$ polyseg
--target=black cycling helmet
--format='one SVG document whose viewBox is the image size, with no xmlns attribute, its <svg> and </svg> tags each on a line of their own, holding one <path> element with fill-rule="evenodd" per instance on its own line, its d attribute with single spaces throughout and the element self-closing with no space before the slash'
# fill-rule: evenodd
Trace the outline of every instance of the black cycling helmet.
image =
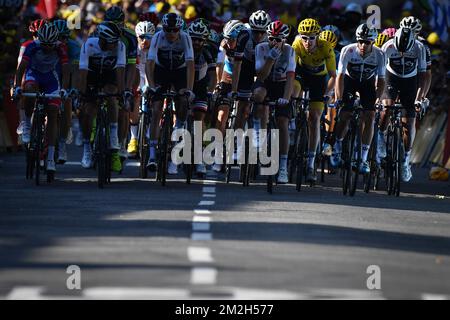
<svg viewBox="0 0 450 320">
<path fill-rule="evenodd" d="M 181 29 L 183 25 L 183 19 L 178 15 L 174 13 L 168 13 L 164 15 L 162 19 L 162 24 L 163 28 L 176 28 Z"/>
<path fill-rule="evenodd" d="M 116 23 L 108 21 L 107 21 L 100 23 L 97 27 L 97 34 L 99 38 L 104 40 L 108 43 L 117 43 L 119 40 L 121 36 L 121 32 L 120 28 L 116 25 Z"/>
<path fill-rule="evenodd" d="M 113 6 L 106 10 L 105 17 L 105 21 L 109 21 L 117 23 L 123 23 L 125 20 L 125 15 L 123 11 L 120 7 L 116 6 Z"/>
</svg>

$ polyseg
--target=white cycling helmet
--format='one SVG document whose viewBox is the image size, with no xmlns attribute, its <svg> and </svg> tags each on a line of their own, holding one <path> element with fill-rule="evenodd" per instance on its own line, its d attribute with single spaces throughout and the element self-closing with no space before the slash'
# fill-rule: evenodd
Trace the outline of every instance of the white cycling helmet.
<svg viewBox="0 0 450 320">
<path fill-rule="evenodd" d="M 155 27 L 153 23 L 149 21 L 141 21 L 136 25 L 135 30 L 136 36 L 139 37 L 143 35 L 148 35 L 153 36 L 155 32 Z"/>
<path fill-rule="evenodd" d="M 224 38 L 235 39 L 236 39 L 239 33 L 244 27 L 243 23 L 241 21 L 237 20 L 230 20 L 230 21 L 226 23 L 223 29 L 223 32 Z"/>
<path fill-rule="evenodd" d="M 415 35 L 413 30 L 409 28 L 400 27 L 396 32 L 394 38 L 394 45 L 398 52 L 406 52 L 410 51 L 413 47 L 415 43 Z"/>
<path fill-rule="evenodd" d="M 362 23 L 364 24 L 359 25 L 356 31 L 356 38 L 358 41 L 360 40 L 375 41 L 378 35 L 377 30 L 374 28 L 370 28 L 366 25 L 368 24 Z"/>
<path fill-rule="evenodd" d="M 253 13 L 252 13 L 249 19 L 249 24 L 251 28 L 251 29 L 259 31 L 266 31 L 267 26 L 271 23 L 271 19 L 269 15 L 264 11 L 263 10 L 259 10 Z"/>
<path fill-rule="evenodd" d="M 201 21 L 195 21 L 190 24 L 189 23 L 188 31 L 189 35 L 194 38 L 198 38 L 207 39 L 209 35 L 208 27 Z"/>
<path fill-rule="evenodd" d="M 417 35 L 418 35 L 422 29 L 422 25 L 420 19 L 417 18 L 413 16 L 410 16 L 403 18 L 400 23 L 400 27 L 403 27 L 412 29 L 416 36 Z"/>
</svg>

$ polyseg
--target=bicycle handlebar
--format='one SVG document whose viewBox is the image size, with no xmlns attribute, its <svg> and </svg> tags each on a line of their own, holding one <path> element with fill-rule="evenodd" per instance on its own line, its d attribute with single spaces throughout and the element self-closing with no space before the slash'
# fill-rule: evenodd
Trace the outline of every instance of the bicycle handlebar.
<svg viewBox="0 0 450 320">
<path fill-rule="evenodd" d="M 28 92 L 26 93 L 22 93 L 19 95 L 24 97 L 39 98 L 45 98 L 49 99 L 56 98 L 61 98 L 61 95 L 59 94 L 48 94 L 36 92 L 32 93 Z"/>
</svg>

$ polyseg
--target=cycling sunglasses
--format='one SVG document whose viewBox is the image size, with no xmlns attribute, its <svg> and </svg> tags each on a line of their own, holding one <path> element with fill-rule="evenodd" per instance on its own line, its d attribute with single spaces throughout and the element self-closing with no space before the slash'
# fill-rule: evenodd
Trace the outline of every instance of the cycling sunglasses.
<svg viewBox="0 0 450 320">
<path fill-rule="evenodd" d="M 308 41 L 312 41 L 316 39 L 317 37 L 317 35 L 310 36 L 302 35 L 300 36 L 302 40 L 306 41 L 310 40 Z"/>
<path fill-rule="evenodd" d="M 361 44 L 370 45 L 371 43 L 371 41 L 367 40 L 358 40 L 358 43 Z"/>
<path fill-rule="evenodd" d="M 162 29 L 165 31 L 163 32 L 172 33 L 176 33 L 180 31 L 180 28 L 175 28 L 177 27 L 173 28 L 167 27 Z"/>
<path fill-rule="evenodd" d="M 149 35 L 143 34 L 145 35 L 140 35 L 139 38 L 141 40 L 149 40 L 151 39 L 151 35 Z"/>
<path fill-rule="evenodd" d="M 279 43 L 283 41 L 283 39 L 275 37 L 268 37 L 268 40 L 271 41 L 277 41 L 275 42 Z"/>
</svg>

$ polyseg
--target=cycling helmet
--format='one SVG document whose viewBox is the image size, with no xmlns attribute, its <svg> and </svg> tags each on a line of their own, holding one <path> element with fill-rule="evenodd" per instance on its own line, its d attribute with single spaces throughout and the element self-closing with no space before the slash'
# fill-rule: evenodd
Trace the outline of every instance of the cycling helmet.
<svg viewBox="0 0 450 320">
<path fill-rule="evenodd" d="M 107 43 L 115 43 L 119 41 L 121 34 L 121 32 L 119 28 L 115 23 L 108 21 L 107 22 L 103 22 L 97 26 L 97 32 L 98 36 L 100 39 L 104 39 Z"/>
<path fill-rule="evenodd" d="M 375 28 L 369 28 L 366 23 L 359 25 L 356 31 L 356 40 L 362 40 L 375 41 L 377 37 L 377 32 Z"/>
<path fill-rule="evenodd" d="M 188 32 L 188 26 L 184 19 L 182 19 L 182 25 L 181 30 L 185 32 Z"/>
<path fill-rule="evenodd" d="M 336 36 L 336 38 L 339 38 L 340 36 L 340 31 L 338 27 L 334 25 L 327 25 L 322 28 L 322 31 L 326 31 L 328 30 L 333 32 Z"/>
<path fill-rule="evenodd" d="M 229 20 L 225 25 L 223 29 L 223 34 L 225 38 L 234 39 L 236 39 L 239 33 L 243 28 L 244 27 L 242 22 L 238 20 Z"/>
<path fill-rule="evenodd" d="M 163 28 L 176 28 L 181 29 L 183 26 L 184 21 L 181 16 L 178 15 L 174 13 L 168 13 L 164 15 L 162 19 L 162 24 Z"/>
<path fill-rule="evenodd" d="M 271 23 L 271 19 L 269 15 L 266 12 L 262 10 L 255 11 L 257 12 L 252 13 L 249 19 L 249 24 L 251 29 L 253 30 L 262 31 L 266 31 L 267 26 Z"/>
<path fill-rule="evenodd" d="M 301 21 L 298 27 L 298 33 L 301 34 L 307 35 L 312 34 L 316 34 L 320 33 L 320 28 L 321 30 L 319 23 L 314 19 L 309 18 Z"/>
<path fill-rule="evenodd" d="M 394 44 L 395 48 L 400 52 L 408 52 L 414 46 L 415 42 L 415 35 L 413 30 L 409 28 L 401 27 L 396 32 L 394 39 L 395 39 Z"/>
<path fill-rule="evenodd" d="M 153 23 L 149 21 L 141 21 L 136 25 L 135 30 L 136 36 L 138 37 L 142 35 L 150 35 L 152 36 L 155 32 L 155 27 Z"/>
<path fill-rule="evenodd" d="M 58 41 L 58 37 L 59 35 L 57 27 L 53 24 L 46 24 L 40 28 L 38 32 L 38 38 L 41 43 L 46 44 L 53 44 L 57 42 Z"/>
<path fill-rule="evenodd" d="M 208 38 L 209 34 L 208 28 L 207 27 L 203 22 L 199 21 L 194 21 L 189 25 L 188 30 L 189 35 L 193 38 L 201 38 L 205 40 Z"/>
<path fill-rule="evenodd" d="M 208 40 L 214 43 L 219 44 L 221 41 L 221 37 L 215 30 L 211 29 L 209 32 L 209 35 Z"/>
<path fill-rule="evenodd" d="M 379 33 L 376 40 L 375 41 L 375 46 L 379 48 L 381 48 L 384 44 L 385 43 L 389 40 L 389 36 L 387 34 L 383 33 Z"/>
<path fill-rule="evenodd" d="M 125 15 L 123 11 L 120 7 L 116 6 L 113 6 L 106 10 L 105 15 L 105 21 L 109 21 L 118 23 L 120 22 L 124 22 L 125 20 Z"/>
<path fill-rule="evenodd" d="M 337 36 L 330 30 L 325 30 L 321 32 L 319 36 L 319 39 L 323 40 L 331 44 L 331 45 L 333 49 L 336 47 L 337 43 Z"/>
<path fill-rule="evenodd" d="M 396 28 L 395 28 L 392 27 L 388 28 L 384 30 L 383 30 L 382 34 L 383 34 L 387 35 L 389 39 L 393 38 L 394 37 L 396 32 Z"/>
<path fill-rule="evenodd" d="M 400 23 L 400 27 L 409 28 L 412 30 L 413 30 L 414 34 L 417 35 L 419 34 L 422 28 L 422 25 L 420 20 L 419 19 L 412 16 L 410 16 L 402 19 Z"/>
<path fill-rule="evenodd" d="M 290 28 L 288 24 L 284 24 L 280 21 L 278 20 L 269 24 L 266 31 L 268 36 L 270 36 L 284 39 L 288 37 L 290 32 Z"/>
<path fill-rule="evenodd" d="M 38 19 L 33 21 L 32 21 L 29 26 L 29 30 L 31 33 L 35 33 L 39 31 L 47 22 L 45 19 Z"/>
<path fill-rule="evenodd" d="M 58 31 L 60 36 L 67 37 L 69 36 L 71 31 L 70 30 L 67 25 L 67 21 L 62 19 L 58 19 L 60 20 L 55 20 L 53 23 L 56 27 Z"/>
</svg>

